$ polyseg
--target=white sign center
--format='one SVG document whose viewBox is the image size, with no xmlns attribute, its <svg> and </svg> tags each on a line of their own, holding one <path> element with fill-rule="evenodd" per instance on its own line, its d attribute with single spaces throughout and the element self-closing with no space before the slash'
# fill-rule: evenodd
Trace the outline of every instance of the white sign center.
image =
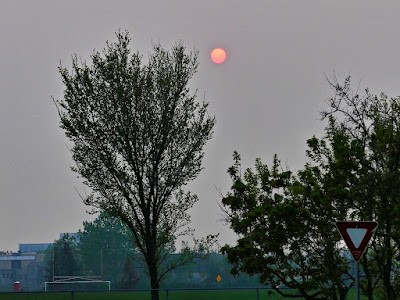
<svg viewBox="0 0 400 300">
<path fill-rule="evenodd" d="M 359 248 L 359 247 L 367 232 L 367 229 L 365 228 L 348 228 L 347 231 L 355 247 L 355 248 Z"/>
</svg>

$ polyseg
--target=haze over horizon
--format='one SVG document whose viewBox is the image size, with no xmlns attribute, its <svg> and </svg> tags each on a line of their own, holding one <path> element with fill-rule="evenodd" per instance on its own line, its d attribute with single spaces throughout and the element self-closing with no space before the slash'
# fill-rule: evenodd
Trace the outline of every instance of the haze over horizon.
<svg viewBox="0 0 400 300">
<path fill-rule="evenodd" d="M 190 84 L 192 90 L 198 89 L 198 99 L 208 101 L 210 114 L 215 115 L 217 122 L 213 139 L 206 145 L 202 174 L 186 187 L 198 195 L 200 200 L 191 211 L 192 225 L 198 236 L 220 232 L 219 244 L 235 243 L 235 234 L 220 221 L 219 190 L 224 194 L 229 190 L 231 182 L 226 170 L 232 163 L 232 154 L 235 149 L 242 155 L 243 166 L 252 167 L 257 156 L 270 166 L 274 152 L 293 171 L 301 168 L 306 161 L 306 139 L 323 133 L 324 123 L 320 121 L 319 112 L 325 107 L 324 100 L 332 95 L 324 75 L 330 76 L 335 72 L 340 82 L 350 73 L 355 88 L 361 79 L 360 91 L 367 86 L 372 93 L 384 92 L 389 96 L 400 96 L 400 63 L 398 56 L 400 41 L 396 38 L 400 23 L 397 13 L 400 9 L 400 2 L 384 4 L 372 0 L 347 2 L 310 0 L 298 1 L 176 1 L 131 1 L 115 0 L 59 1 L 43 0 L 33 1 L 6 0 L 0 2 L 0 89 L 1 93 L 0 128 L 1 143 L 0 152 L 0 250 L 18 251 L 18 243 L 43 243 L 55 241 L 61 232 L 74 232 L 83 228 L 82 222 L 96 217 L 85 213 L 91 208 L 84 205 L 77 192 L 84 193 L 85 188 L 70 169 L 74 164 L 67 146 L 68 141 L 59 125 L 59 118 L 51 97 L 61 99 L 64 88 L 57 68 L 60 62 L 65 66 L 71 66 L 71 55 L 75 54 L 90 63 L 90 56 L 94 50 L 102 51 L 108 41 L 116 41 L 115 33 L 120 29 L 130 31 L 132 51 L 139 51 L 146 57 L 152 48 L 152 43 L 160 42 L 166 49 L 181 39 L 189 50 L 195 48 L 200 51 L 198 72 Z M 227 60 L 218 66 L 210 60 L 210 52 L 219 46 L 227 51 Z"/>
</svg>

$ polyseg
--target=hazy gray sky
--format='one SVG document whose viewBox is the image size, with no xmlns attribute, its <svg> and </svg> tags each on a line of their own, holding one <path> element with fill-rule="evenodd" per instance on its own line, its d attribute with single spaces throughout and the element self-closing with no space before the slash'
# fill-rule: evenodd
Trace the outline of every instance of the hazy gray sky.
<svg viewBox="0 0 400 300">
<path fill-rule="evenodd" d="M 273 153 L 277 153 L 283 162 L 295 171 L 305 163 L 306 139 L 315 134 L 320 135 L 324 126 L 319 120 L 319 112 L 324 106 L 324 100 L 332 94 L 323 75 L 335 72 L 340 80 L 351 73 L 355 85 L 362 79 L 361 87 L 368 86 L 374 94 L 383 91 L 392 96 L 400 95 L 400 62 L 399 57 L 400 1 L 333 1 L 309 0 L 245 1 L 223 0 L 180 1 L 62 0 L 34 1 L 0 0 L 0 169 L 0 250 L 18 250 L 18 243 L 52 242 L 60 232 L 74 232 L 81 228 L 83 220 L 93 220 L 75 190 L 82 191 L 83 187 L 69 167 L 73 165 L 51 96 L 62 98 L 63 86 L 57 69 L 60 59 L 65 67 L 70 65 L 71 55 L 75 54 L 88 61 L 94 49 L 101 50 L 105 45 L 106 40 L 115 41 L 115 33 L 119 28 L 130 31 L 132 38 L 132 48 L 147 55 L 153 42 L 159 42 L 165 47 L 170 47 L 175 41 L 182 40 L 189 49 L 196 47 L 200 52 L 200 68 L 190 86 L 198 88 L 200 98 L 205 93 L 210 105 L 210 113 L 217 117 L 214 138 L 207 144 L 203 172 L 188 188 L 199 195 L 200 202 L 191 210 L 193 225 L 199 235 L 220 232 L 220 244 L 233 243 L 236 237 L 225 224 L 217 221 L 221 213 L 217 204 L 220 199 L 216 187 L 225 193 L 230 189 L 230 179 L 226 172 L 232 161 L 232 151 L 240 151 L 245 166 L 252 166 L 257 156 L 270 165 Z M 222 46 L 227 52 L 227 61 L 220 65 L 213 64 L 209 57 L 211 49 Z"/>
</svg>

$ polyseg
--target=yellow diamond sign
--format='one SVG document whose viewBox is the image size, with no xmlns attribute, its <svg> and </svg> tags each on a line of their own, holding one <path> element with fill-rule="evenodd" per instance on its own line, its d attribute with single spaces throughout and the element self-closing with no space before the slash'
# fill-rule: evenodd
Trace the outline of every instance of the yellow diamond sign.
<svg viewBox="0 0 400 300">
<path fill-rule="evenodd" d="M 217 281 L 219 282 L 221 280 L 221 276 L 219 274 L 217 277 Z"/>
</svg>

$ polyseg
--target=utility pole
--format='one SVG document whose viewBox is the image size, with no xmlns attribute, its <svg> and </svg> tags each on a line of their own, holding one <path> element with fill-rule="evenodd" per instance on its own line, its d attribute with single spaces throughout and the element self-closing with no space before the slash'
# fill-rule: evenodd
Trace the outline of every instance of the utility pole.
<svg viewBox="0 0 400 300">
<path fill-rule="evenodd" d="M 101 256 L 101 279 L 103 282 L 103 249 L 101 249 L 101 254 L 100 252 Z"/>
<path fill-rule="evenodd" d="M 53 249 L 53 257 L 52 272 L 52 280 L 54 283 L 55 268 L 55 249 Z"/>
</svg>

